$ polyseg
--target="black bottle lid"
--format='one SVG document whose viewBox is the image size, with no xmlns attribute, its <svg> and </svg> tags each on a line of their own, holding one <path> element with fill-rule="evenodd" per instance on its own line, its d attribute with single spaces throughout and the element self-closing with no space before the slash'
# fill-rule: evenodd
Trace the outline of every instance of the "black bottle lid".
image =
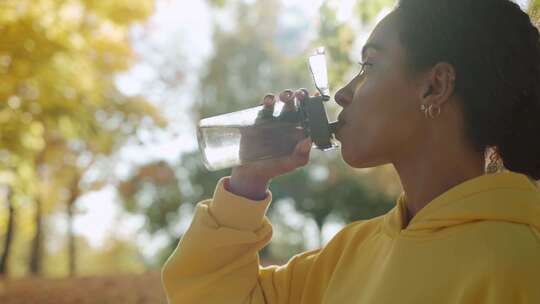
<svg viewBox="0 0 540 304">
<path fill-rule="evenodd" d="M 323 102 L 327 101 L 331 98 L 328 96 L 309 96 L 309 92 L 303 88 L 303 91 L 307 97 L 300 102 L 300 110 L 302 118 L 302 124 L 306 132 L 306 136 L 310 136 L 313 142 L 314 142 L 318 149 L 324 150 L 332 148 L 333 146 L 331 141 L 333 132 L 335 129 L 335 124 L 329 124 L 326 112 Z"/>
</svg>

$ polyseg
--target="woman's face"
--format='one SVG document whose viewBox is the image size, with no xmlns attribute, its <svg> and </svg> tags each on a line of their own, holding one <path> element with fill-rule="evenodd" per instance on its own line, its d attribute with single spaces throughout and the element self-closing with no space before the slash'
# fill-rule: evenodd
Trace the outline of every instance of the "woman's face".
<svg viewBox="0 0 540 304">
<path fill-rule="evenodd" d="M 409 152 L 404 149 L 420 142 L 421 131 L 425 117 L 420 108 L 422 94 L 420 85 L 407 70 L 405 62 L 405 52 L 399 41 L 398 30 L 395 13 L 391 13 L 382 20 L 376 27 L 364 47 L 362 62 L 369 64 L 363 73 L 359 73 L 344 87 L 337 91 L 335 95 L 336 102 L 343 108 L 340 118 L 345 122 L 335 135 L 341 143 L 341 152 L 344 159 L 349 165 L 358 168 L 367 168 L 389 163 L 395 159 L 393 155 Z"/>
</svg>

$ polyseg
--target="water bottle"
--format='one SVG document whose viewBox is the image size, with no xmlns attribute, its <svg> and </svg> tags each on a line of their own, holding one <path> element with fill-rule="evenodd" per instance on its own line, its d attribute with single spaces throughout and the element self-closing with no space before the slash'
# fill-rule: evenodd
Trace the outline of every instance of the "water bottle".
<svg viewBox="0 0 540 304">
<path fill-rule="evenodd" d="M 313 142 L 314 148 L 324 151 L 339 148 L 339 143 L 334 136 L 338 122 L 329 123 L 323 103 L 330 100 L 327 73 L 327 69 L 324 48 L 317 48 L 316 52 L 309 57 L 309 67 L 320 96 L 310 96 L 304 89 L 305 99 L 294 101 L 294 108 L 278 100 L 272 109 L 263 106 L 259 106 L 239 111 L 202 119 L 198 124 L 197 133 L 199 148 L 205 166 L 208 170 L 213 171 L 228 168 L 262 160 L 281 157 L 292 154 L 296 144 L 304 138 L 310 137 Z"/>
</svg>

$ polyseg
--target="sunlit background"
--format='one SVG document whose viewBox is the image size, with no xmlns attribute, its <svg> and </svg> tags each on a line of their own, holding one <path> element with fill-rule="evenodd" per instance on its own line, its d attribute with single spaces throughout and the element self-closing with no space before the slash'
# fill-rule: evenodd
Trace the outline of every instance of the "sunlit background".
<svg viewBox="0 0 540 304">
<path fill-rule="evenodd" d="M 175 0 L 1 0 L 0 5 L 0 278 L 0 303 L 17 286 L 6 283 L 22 277 L 45 278 L 81 277 L 128 274 L 127 280 L 146 275 L 154 282 L 155 303 L 162 300 L 158 271 L 190 223 L 194 206 L 200 200 L 211 197 L 218 179 L 231 171 L 208 172 L 204 169 L 197 149 L 196 124 L 200 118 L 239 110 L 257 105 L 266 93 L 304 87 L 314 91 L 307 65 L 306 56 L 317 46 L 325 46 L 328 52 L 330 87 L 332 93 L 357 71 L 361 48 L 374 26 L 396 3 L 391 0 L 315 0 Z M 268 213 L 275 229 L 273 241 L 260 253 L 264 263 L 284 263 L 294 254 L 323 245 L 346 223 L 383 214 L 392 206 L 401 188 L 392 167 L 352 170 L 340 158 L 339 152 L 313 152 L 310 166 L 276 179 L 271 186 L 275 199 Z M 338 106 L 329 101 L 327 110 L 330 117 L 335 118 Z M 517 0 L 525 11 L 539 4 Z M 34 288 L 37 281 L 32 281 L 24 288 Z"/>
</svg>

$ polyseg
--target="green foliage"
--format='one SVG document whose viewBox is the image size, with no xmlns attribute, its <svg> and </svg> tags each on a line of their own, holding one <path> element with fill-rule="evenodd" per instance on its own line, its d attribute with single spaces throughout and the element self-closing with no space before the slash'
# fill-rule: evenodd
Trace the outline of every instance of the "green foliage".
<svg viewBox="0 0 540 304">
<path fill-rule="evenodd" d="M 182 180 L 183 184 L 186 189 L 186 201 L 187 201 L 193 204 L 198 202 L 202 197 L 212 197 L 216 185 L 220 178 L 230 174 L 230 170 L 226 169 L 212 172 L 206 170 L 202 161 L 200 153 L 197 151 L 182 155 L 178 168 L 178 169 L 184 177 Z"/>
<path fill-rule="evenodd" d="M 341 22 L 337 19 L 337 15 L 334 9 L 329 4 L 326 0 L 320 8 L 320 17 L 321 23 L 319 29 L 317 44 L 324 45 L 327 50 L 327 57 L 329 69 L 329 82 L 331 88 L 336 88 L 345 83 L 346 79 L 344 79 L 352 64 L 349 55 L 355 36 L 350 25 L 346 23 Z"/>
<path fill-rule="evenodd" d="M 389 7 L 398 1 L 395 0 L 356 0 L 355 10 L 356 14 L 359 18 L 362 24 L 366 25 L 371 22 L 372 22 L 375 17 L 385 8 Z"/>
<path fill-rule="evenodd" d="M 273 0 L 269 1 L 260 1 L 252 4 L 238 3 L 236 14 L 243 17 L 237 19 L 235 30 L 231 32 L 225 32 L 216 27 L 214 36 L 215 52 L 209 61 L 205 72 L 201 78 L 198 98 L 193 111 L 202 117 L 220 114 L 256 106 L 261 102 L 265 94 L 270 92 L 277 93 L 285 89 L 304 87 L 312 85 L 305 58 L 300 58 L 303 70 L 294 69 L 298 66 L 298 59 L 292 61 L 279 51 L 279 45 L 272 44 L 276 31 L 276 24 L 279 11 L 278 1 Z"/>
<path fill-rule="evenodd" d="M 298 212 L 294 210 L 294 202 L 287 200 L 274 200 L 271 210 L 267 215 L 272 223 L 273 227 L 273 232 L 272 241 L 268 248 L 263 249 L 263 251 L 260 255 L 264 258 L 270 258 L 278 262 L 284 262 L 294 255 L 305 250 L 306 246 L 304 238 L 304 225 L 306 224 L 307 218 L 301 215 L 297 215 L 296 221 L 290 222 L 292 212 Z"/>
<path fill-rule="evenodd" d="M 359 177 L 354 175 L 350 169 L 346 168 L 343 162 L 334 158 L 328 158 L 327 162 L 315 163 L 292 173 L 276 178 L 272 184 L 273 195 L 276 200 L 288 198 L 293 200 L 296 210 L 314 220 L 320 231 L 330 215 L 338 216 L 346 223 L 362 219 L 366 219 L 383 214 L 393 207 L 393 199 L 382 194 L 375 192 L 366 186 Z"/>
<path fill-rule="evenodd" d="M 148 0 L 130 1 L 115 1 L 108 5 L 101 1 L 61 1 L 57 0 L 21 1 L 5 0 L 0 8 L 0 32 L 2 39 L 0 46 L 0 56 L 2 64 L 0 71 L 0 99 L 8 101 L 0 104 L 0 146 L 7 157 L 2 158 L 4 167 L 23 158 L 35 156 L 47 148 L 49 139 L 66 145 L 78 140 L 94 145 L 90 148 L 98 152 L 110 152 L 112 143 L 133 131 L 133 128 L 118 129 L 119 123 L 137 124 L 145 115 L 161 125 L 163 120 L 156 109 L 142 99 L 122 96 L 115 87 L 112 76 L 117 72 L 126 70 L 133 61 L 133 55 L 127 40 L 128 28 L 131 23 L 147 16 L 151 11 L 153 1 Z M 110 122 L 113 118 L 117 121 L 114 127 Z"/>
<path fill-rule="evenodd" d="M 538 0 L 530 0 L 529 5 L 527 9 L 528 12 L 534 21 L 538 24 L 538 22 L 540 19 L 540 1 Z"/>
<path fill-rule="evenodd" d="M 174 234 L 168 230 L 178 221 L 177 211 L 180 205 L 184 202 L 184 198 L 179 186 L 179 182 L 173 169 L 166 162 L 161 161 L 148 164 L 137 169 L 135 173 L 125 181 L 121 183 L 118 189 L 126 211 L 136 214 L 144 215 L 146 219 L 145 224 L 145 228 L 149 233 L 154 234 L 165 229 L 170 236 Z"/>
<path fill-rule="evenodd" d="M 227 1 L 228 0 L 209 0 L 208 2 L 212 5 L 218 7 L 224 7 Z"/>
</svg>

